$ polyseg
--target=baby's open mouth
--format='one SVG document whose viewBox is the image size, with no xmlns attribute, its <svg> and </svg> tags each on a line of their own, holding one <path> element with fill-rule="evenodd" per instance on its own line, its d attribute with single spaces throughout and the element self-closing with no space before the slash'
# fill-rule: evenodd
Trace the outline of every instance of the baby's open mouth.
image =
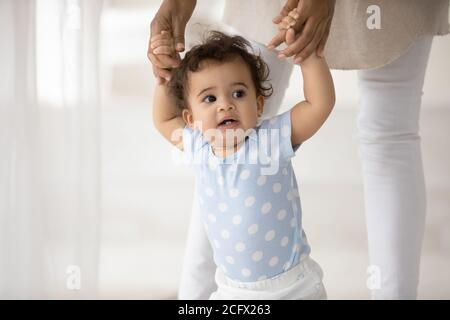
<svg viewBox="0 0 450 320">
<path fill-rule="evenodd" d="M 239 123 L 239 121 L 231 118 L 227 119 L 225 119 L 221 122 L 219 123 L 218 128 L 223 129 L 235 128 Z"/>
</svg>

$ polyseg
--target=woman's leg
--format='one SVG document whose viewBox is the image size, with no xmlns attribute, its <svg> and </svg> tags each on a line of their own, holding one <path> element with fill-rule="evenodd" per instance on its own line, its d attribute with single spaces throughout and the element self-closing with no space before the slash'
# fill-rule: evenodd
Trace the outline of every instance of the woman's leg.
<svg viewBox="0 0 450 320">
<path fill-rule="evenodd" d="M 194 203 L 189 227 L 179 290 L 178 295 L 178 299 L 208 299 L 217 287 L 214 280 L 215 274 L 215 265 L 213 261 L 213 252 L 205 231 L 198 207 L 198 199 L 194 196 Z M 284 60 L 278 59 L 276 54 L 268 51 L 263 44 L 253 43 L 252 44 L 256 51 L 260 51 L 263 58 L 269 66 L 270 70 L 270 80 L 274 90 L 274 94 L 267 100 L 264 110 L 264 117 L 268 117 L 277 114 L 289 83 L 291 73 L 294 66 Z"/>
<path fill-rule="evenodd" d="M 186 242 L 184 259 L 179 290 L 178 293 L 178 299 L 185 300 L 203 300 L 208 299 L 211 293 L 217 289 L 214 278 L 216 267 L 213 258 L 213 252 L 209 241 L 205 232 L 201 215 L 199 210 L 198 199 L 194 195 L 192 213 Z"/>
<path fill-rule="evenodd" d="M 424 77 L 433 36 L 422 36 L 417 39 L 408 52 L 388 65 L 374 70 L 358 71 L 361 104 L 357 122 L 360 144 L 360 155 L 362 162 L 370 263 L 380 275 L 379 287 L 372 290 L 372 298 L 377 299 L 416 299 L 417 293 L 421 248 L 424 228 L 426 205 L 424 176 L 421 155 L 419 128 L 419 118 Z"/>
</svg>

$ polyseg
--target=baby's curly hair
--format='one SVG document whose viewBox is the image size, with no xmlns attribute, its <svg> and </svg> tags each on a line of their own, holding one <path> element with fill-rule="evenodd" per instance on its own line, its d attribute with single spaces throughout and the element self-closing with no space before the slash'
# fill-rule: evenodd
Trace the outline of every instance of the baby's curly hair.
<svg viewBox="0 0 450 320">
<path fill-rule="evenodd" d="M 250 69 L 253 82 L 255 86 L 257 96 L 261 95 L 266 98 L 270 97 L 273 92 L 272 84 L 268 83 L 269 67 L 260 56 L 255 54 L 251 45 L 247 40 L 240 36 L 230 36 L 218 31 L 210 31 L 206 39 L 202 44 L 193 47 L 185 56 L 178 67 L 173 69 L 171 79 L 168 83 L 168 89 L 170 94 L 175 97 L 177 106 L 180 109 L 187 108 L 186 100 L 186 96 L 188 81 L 188 73 L 198 71 L 201 62 L 210 59 L 218 61 L 226 61 L 236 57 L 241 57 Z"/>
</svg>

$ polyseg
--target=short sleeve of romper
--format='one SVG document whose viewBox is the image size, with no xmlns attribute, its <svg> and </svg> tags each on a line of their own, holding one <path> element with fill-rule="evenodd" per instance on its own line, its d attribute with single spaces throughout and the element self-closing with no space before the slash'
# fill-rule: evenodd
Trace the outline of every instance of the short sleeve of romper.
<svg viewBox="0 0 450 320">
<path fill-rule="evenodd" d="M 273 129 L 276 137 L 277 134 L 279 138 L 280 162 L 288 162 L 295 154 L 300 145 L 300 144 L 293 146 L 291 142 L 291 134 L 292 130 L 291 121 L 291 109 L 278 115 L 263 121 L 260 126 L 260 129 L 265 129 L 266 131 L 259 130 L 260 134 L 260 139 L 263 132 L 267 132 L 267 139 L 271 139 L 270 137 Z"/>
<path fill-rule="evenodd" d="M 183 129 L 183 135 L 182 133 L 183 141 L 183 158 L 185 164 L 191 167 L 200 160 L 200 151 L 206 142 L 204 141 L 202 133 L 198 130 L 194 130 L 186 125 Z"/>
</svg>

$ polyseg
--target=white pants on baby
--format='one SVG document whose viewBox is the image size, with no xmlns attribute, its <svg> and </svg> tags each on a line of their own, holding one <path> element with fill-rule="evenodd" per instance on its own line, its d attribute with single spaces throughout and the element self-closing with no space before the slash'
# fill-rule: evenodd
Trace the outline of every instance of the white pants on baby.
<svg viewBox="0 0 450 320">
<path fill-rule="evenodd" d="M 281 274 L 271 278 L 254 282 L 237 282 L 226 277 L 223 273 L 220 268 L 216 268 L 215 279 L 217 286 L 217 290 L 211 294 L 209 300 L 322 300 L 327 299 L 326 291 L 322 282 L 323 274 L 321 267 L 310 257 L 306 257 L 299 262 L 296 266 Z"/>
</svg>

